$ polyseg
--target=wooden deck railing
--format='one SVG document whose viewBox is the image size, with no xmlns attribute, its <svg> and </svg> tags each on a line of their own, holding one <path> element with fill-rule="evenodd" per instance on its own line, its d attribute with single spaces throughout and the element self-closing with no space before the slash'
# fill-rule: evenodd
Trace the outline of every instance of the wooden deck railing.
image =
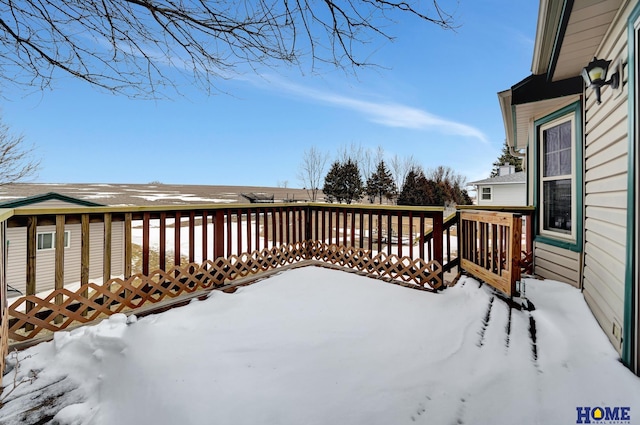
<svg viewBox="0 0 640 425">
<path fill-rule="evenodd" d="M 443 272 L 451 271 L 453 268 L 459 265 L 459 258 L 458 249 L 459 245 L 458 238 L 458 228 L 459 218 L 457 213 L 454 213 L 445 218 L 442 226 L 443 258 Z M 424 236 L 425 242 L 428 247 L 428 251 L 431 253 L 434 246 L 434 229 L 429 229 Z"/>
<path fill-rule="evenodd" d="M 518 214 L 501 212 L 470 210 L 464 210 L 459 213 L 460 239 L 461 243 L 460 250 L 460 267 L 473 275 L 495 287 L 509 296 L 516 295 L 516 284 L 521 278 L 522 226 L 522 217 Z"/>
<path fill-rule="evenodd" d="M 443 208 L 313 204 L 234 204 L 230 205 L 190 205 L 166 207 L 90 207 L 55 209 L 35 208 L 0 211 L 0 358 L 1 371 L 8 344 L 47 336 L 56 331 L 96 320 L 118 312 L 136 311 L 226 285 L 234 281 L 288 265 L 314 260 L 354 269 L 364 273 L 432 289 L 443 286 L 443 273 L 459 265 L 472 270 L 483 280 L 508 278 L 497 286 L 509 293 L 513 292 L 513 281 L 520 267 L 527 268 L 531 261 L 517 256 L 518 223 L 495 211 L 481 213 L 460 209 L 457 214 L 443 219 Z M 8 234 L 12 235 L 11 246 L 13 257 L 18 247 L 23 247 L 23 277 L 9 282 L 23 294 L 7 302 Z M 54 231 L 53 249 L 48 250 L 53 263 L 47 265 L 38 253 L 39 233 L 43 226 Z M 532 252 L 532 209 L 518 209 L 526 218 L 526 252 Z M 71 232 L 71 243 L 65 239 L 65 232 Z M 17 237 L 14 229 L 22 229 Z"/>
<path fill-rule="evenodd" d="M 123 207 L 91 207 L 56 209 L 26 208 L 13 211 L 2 223 L 9 229 L 24 228 L 25 266 L 24 283 L 11 281 L 24 294 L 12 300 L 7 309 L 8 339 L 3 336 L 2 341 L 26 341 L 79 324 L 86 323 L 120 312 L 133 311 L 182 296 L 225 285 L 234 280 L 306 260 L 317 260 L 355 269 L 363 273 L 399 280 L 435 290 L 443 284 L 443 231 L 442 208 L 399 207 L 308 204 L 233 205 L 229 206 Z M 55 230 L 52 266 L 42 263 L 39 256 L 39 230 L 43 225 Z M 74 228 L 71 238 L 77 246 L 65 246 L 65 233 Z M 43 287 L 43 273 L 54 278 L 49 288 Z M 70 267 L 71 257 L 80 258 L 77 271 Z M 12 239 L 12 249 L 21 245 Z M 424 238 L 430 229 L 434 230 L 431 237 Z M 2 301 L 6 304 L 6 294 L 2 294 Z"/>
<path fill-rule="evenodd" d="M 490 212 L 501 212 L 519 214 L 522 218 L 522 234 L 523 238 L 521 255 L 519 263 L 522 272 L 528 274 L 533 274 L 533 246 L 534 234 L 533 234 L 535 215 L 535 207 L 531 206 L 489 206 L 485 207 L 475 206 L 457 206 L 458 212 L 462 212 L 472 210 Z"/>
</svg>

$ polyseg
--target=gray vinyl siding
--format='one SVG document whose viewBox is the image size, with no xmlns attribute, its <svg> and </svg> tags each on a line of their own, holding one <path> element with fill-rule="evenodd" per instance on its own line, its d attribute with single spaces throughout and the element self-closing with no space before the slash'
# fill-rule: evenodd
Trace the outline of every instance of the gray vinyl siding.
<svg viewBox="0 0 640 425">
<path fill-rule="evenodd" d="M 614 91 L 609 86 L 602 89 L 602 104 L 596 105 L 594 91 L 587 88 L 585 103 L 585 176 L 584 180 L 585 200 L 584 255 L 583 290 L 586 300 L 601 326 L 618 351 L 621 347 L 620 341 L 614 337 L 612 332 L 614 321 L 618 326 L 623 322 L 625 273 L 628 164 L 628 115 L 627 92 L 628 87 L 627 68 L 627 44 L 626 21 L 631 8 L 625 12 L 612 25 L 596 56 L 612 60 L 610 74 L 615 72 L 614 65 L 622 58 L 625 64 L 621 84 L 622 90 Z"/>
<path fill-rule="evenodd" d="M 7 258 L 7 283 L 24 294 L 26 290 L 26 272 L 27 232 L 26 227 L 7 228 L 8 251 Z M 64 267 L 64 279 L 65 285 L 80 283 L 81 257 L 81 224 L 71 224 L 64 227 L 69 233 L 69 247 L 65 248 Z M 103 223 L 90 223 L 90 281 L 101 284 L 103 273 L 103 251 L 104 229 Z M 55 249 L 49 250 L 38 250 L 36 258 L 36 292 L 48 291 L 54 288 L 55 270 Z M 112 253 L 111 276 L 121 276 L 124 272 L 124 222 L 112 222 Z M 55 232 L 55 226 L 38 226 L 37 232 Z"/>
<path fill-rule="evenodd" d="M 538 276 L 548 279 L 564 282 L 579 288 L 580 280 L 581 258 L 581 253 L 538 242 L 534 242 L 534 254 L 535 258 L 534 265 L 534 273 Z"/>
</svg>

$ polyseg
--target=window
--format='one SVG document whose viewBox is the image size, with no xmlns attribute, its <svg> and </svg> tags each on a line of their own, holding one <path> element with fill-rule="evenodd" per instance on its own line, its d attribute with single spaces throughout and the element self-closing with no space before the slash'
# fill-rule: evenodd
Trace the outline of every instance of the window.
<svg viewBox="0 0 640 425">
<path fill-rule="evenodd" d="M 578 245 L 577 235 L 579 202 L 577 194 L 577 185 L 576 181 L 579 174 L 576 147 L 576 122 L 579 116 L 579 107 L 572 105 L 536 123 L 537 127 L 538 168 L 537 172 L 539 217 L 539 234 L 546 237 Z"/>
<path fill-rule="evenodd" d="M 490 201 L 492 198 L 492 188 L 490 187 L 482 187 L 481 195 L 481 199 Z"/>
<path fill-rule="evenodd" d="M 37 250 L 46 250 L 55 249 L 55 232 L 48 232 L 44 233 L 37 233 Z M 70 233 L 69 231 L 64 231 L 64 247 L 67 248 L 69 247 Z"/>
<path fill-rule="evenodd" d="M 572 157 L 572 119 L 558 124 L 554 124 L 542 129 L 542 168 L 543 230 L 557 232 L 565 234 L 571 234 L 573 221 L 572 212 Z"/>
</svg>

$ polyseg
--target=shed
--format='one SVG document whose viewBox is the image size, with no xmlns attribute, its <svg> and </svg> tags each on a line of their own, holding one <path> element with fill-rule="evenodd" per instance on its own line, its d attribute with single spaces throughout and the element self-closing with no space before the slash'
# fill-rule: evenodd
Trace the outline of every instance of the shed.
<svg viewBox="0 0 640 425">
<path fill-rule="evenodd" d="M 6 235 L 7 244 L 6 277 L 9 288 L 9 297 L 25 294 L 26 288 L 26 266 L 27 254 L 26 237 L 27 227 L 8 227 Z M 37 225 L 37 247 L 36 260 L 37 266 L 36 285 L 38 292 L 45 292 L 54 289 L 55 273 L 55 225 Z M 84 207 L 99 207 L 104 205 L 52 192 L 16 199 L 0 203 L 1 209 Z M 80 223 L 72 223 L 65 226 L 64 284 L 69 286 L 80 282 L 80 260 L 81 254 Z M 102 223 L 90 223 L 90 266 L 89 275 L 93 282 L 101 282 L 103 276 L 102 251 L 103 247 L 104 229 Z M 111 266 L 111 275 L 115 276 L 122 275 L 124 270 L 124 222 L 112 222 L 112 251 L 114 255 Z"/>
</svg>

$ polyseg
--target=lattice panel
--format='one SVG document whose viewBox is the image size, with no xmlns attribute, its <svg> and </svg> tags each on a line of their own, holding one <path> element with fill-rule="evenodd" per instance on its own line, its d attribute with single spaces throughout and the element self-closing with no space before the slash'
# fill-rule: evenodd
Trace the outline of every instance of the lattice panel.
<svg viewBox="0 0 640 425">
<path fill-rule="evenodd" d="M 315 241 L 307 241 L 309 258 L 331 263 L 384 277 L 401 280 L 407 282 L 412 282 L 424 287 L 428 286 L 437 290 L 442 284 L 442 266 L 436 261 L 427 262 L 422 259 L 414 259 L 405 256 L 401 257 L 394 254 L 388 254 L 381 252 L 374 255 L 371 251 L 359 248 L 347 247 Z"/>
<path fill-rule="evenodd" d="M 401 280 L 436 289 L 442 285 L 441 274 L 443 269 L 439 263 L 380 253 L 374 255 L 368 250 L 323 243 L 313 241 L 289 244 L 214 260 L 208 260 L 200 264 L 192 263 L 182 266 L 175 266 L 166 271 L 156 270 L 147 275 L 136 274 L 126 279 L 115 278 L 102 285 L 91 283 L 82 286 L 74 291 L 64 288 L 51 292 L 44 298 L 34 295 L 21 297 L 9 307 L 8 336 L 15 341 L 24 341 L 38 336 L 42 333 L 64 330 L 72 325 L 87 323 L 116 313 L 130 311 L 171 298 L 224 285 L 228 281 L 253 275 L 307 259 L 315 259 L 361 271 L 369 274 Z M 56 296 L 61 296 L 62 302 L 56 303 Z"/>
<path fill-rule="evenodd" d="M 148 276 L 137 274 L 125 279 L 115 278 L 102 285 L 91 283 L 82 286 L 75 291 L 64 289 L 55 290 L 43 298 L 33 295 L 21 297 L 9 307 L 9 337 L 15 341 L 24 341 L 35 337 L 44 332 L 53 332 L 65 329 L 73 324 L 86 323 L 120 312 L 135 310 L 141 307 L 185 294 L 220 286 L 229 281 L 297 262 L 305 259 L 306 248 L 303 242 L 275 247 L 214 260 L 207 260 L 201 264 L 191 263 L 180 267 L 176 266 L 167 271 L 155 270 Z M 62 302 L 57 305 L 55 301 L 57 295 L 62 295 Z M 30 303 L 30 308 L 27 313 L 27 307 Z"/>
<path fill-rule="evenodd" d="M 522 270 L 524 273 L 532 275 L 533 273 L 533 252 L 527 252 L 523 251 L 521 255 L 520 266 Z"/>
</svg>

